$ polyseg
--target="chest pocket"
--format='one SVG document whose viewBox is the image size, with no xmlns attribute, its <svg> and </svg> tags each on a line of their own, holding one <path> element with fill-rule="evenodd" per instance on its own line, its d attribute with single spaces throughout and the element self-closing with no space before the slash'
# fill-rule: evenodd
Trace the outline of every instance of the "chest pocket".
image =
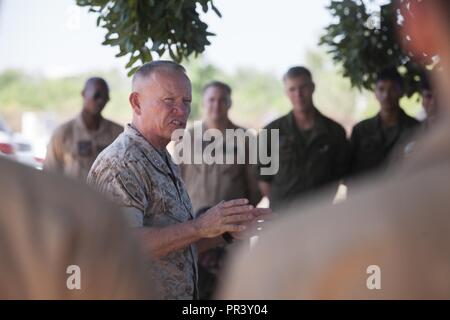
<svg viewBox="0 0 450 320">
<path fill-rule="evenodd" d="M 150 205 L 146 208 L 145 221 L 147 221 L 149 226 L 162 227 L 168 226 L 178 222 L 181 223 L 187 221 L 186 215 L 182 214 L 185 212 L 176 207 L 183 204 L 176 204 L 176 197 L 170 190 L 165 189 L 157 193 L 153 193 L 150 201 Z"/>
<path fill-rule="evenodd" d="M 94 154 L 94 148 L 92 142 L 93 141 L 86 140 L 82 140 L 77 142 L 76 153 L 81 157 L 92 157 Z"/>
<path fill-rule="evenodd" d="M 165 182 L 163 188 L 163 199 L 162 199 L 165 203 L 166 210 L 167 210 L 165 214 L 170 217 L 170 218 L 179 222 L 184 222 L 190 219 L 189 211 L 193 211 L 192 210 L 187 193 L 185 191 L 183 183 L 174 176 L 165 176 Z"/>
<path fill-rule="evenodd" d="M 328 158 L 332 157 L 333 151 L 332 144 L 328 139 L 324 138 L 325 139 L 321 139 L 309 147 L 307 151 L 313 158 L 317 159 L 324 158 Z"/>
<path fill-rule="evenodd" d="M 330 144 L 326 143 L 325 143 L 321 145 L 320 146 L 317 151 L 318 154 L 321 155 L 325 155 L 329 153 L 331 147 Z"/>
<path fill-rule="evenodd" d="M 381 139 L 372 138 L 366 140 L 361 143 L 361 147 L 359 157 L 362 162 L 369 164 L 373 164 L 377 163 L 382 160 L 387 152 L 387 148 L 383 143 Z"/>
<path fill-rule="evenodd" d="M 333 170 L 334 162 L 333 164 L 334 156 L 333 150 L 331 142 L 326 139 L 321 140 L 323 141 L 319 141 L 308 149 L 308 159 L 306 165 L 306 170 L 318 178 L 323 177 L 324 179 L 330 175 Z"/>
<path fill-rule="evenodd" d="M 148 201 L 147 206 L 145 209 L 144 221 L 146 226 L 163 227 L 179 222 L 183 222 L 187 220 L 181 209 L 182 204 L 179 199 L 176 188 L 170 178 L 164 173 L 158 170 L 150 170 L 146 172 L 150 177 L 151 182 L 146 193 L 148 193 Z"/>
<path fill-rule="evenodd" d="M 89 162 L 93 159 L 95 159 L 95 152 L 94 147 L 91 141 L 87 140 L 81 140 L 72 142 L 72 144 L 65 149 L 64 154 L 64 161 L 67 166 L 77 166 L 84 165 Z"/>
<path fill-rule="evenodd" d="M 359 162 L 359 166 L 364 167 L 371 167 L 377 165 L 384 158 L 386 151 L 384 146 L 382 142 L 374 138 L 372 138 L 361 142 L 360 149 L 357 155 L 357 161 Z"/>
<path fill-rule="evenodd" d="M 283 137 L 285 138 L 280 138 L 279 152 L 280 162 L 281 165 L 288 164 L 293 157 L 294 157 L 296 150 L 294 139 L 290 137 Z"/>
<path fill-rule="evenodd" d="M 368 138 L 370 139 L 364 140 L 361 143 L 361 152 L 366 153 L 375 153 L 381 149 L 381 141 L 377 140 L 379 139 L 372 138 Z"/>
</svg>

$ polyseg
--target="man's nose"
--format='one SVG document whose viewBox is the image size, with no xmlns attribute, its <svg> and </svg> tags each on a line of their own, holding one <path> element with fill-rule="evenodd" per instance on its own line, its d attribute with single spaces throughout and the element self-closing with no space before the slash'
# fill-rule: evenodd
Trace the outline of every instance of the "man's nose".
<svg viewBox="0 0 450 320">
<path fill-rule="evenodd" d="M 218 101 L 214 101 L 216 102 L 213 102 L 211 106 L 212 106 L 212 108 L 214 111 L 218 111 L 220 108 L 220 102 Z"/>
<path fill-rule="evenodd" d="M 190 109 L 191 108 L 184 103 L 182 102 L 176 104 L 172 111 L 178 115 L 180 116 L 184 116 L 188 114 L 189 114 Z"/>
</svg>

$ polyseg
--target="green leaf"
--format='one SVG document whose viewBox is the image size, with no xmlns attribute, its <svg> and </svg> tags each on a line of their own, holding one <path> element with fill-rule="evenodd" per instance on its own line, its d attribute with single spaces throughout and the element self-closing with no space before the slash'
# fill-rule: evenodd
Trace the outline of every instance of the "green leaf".
<svg viewBox="0 0 450 320">
<path fill-rule="evenodd" d="M 203 52 L 210 43 L 207 38 L 215 34 L 208 31 L 208 25 L 204 23 L 196 9 L 199 4 L 204 12 L 211 10 L 221 17 L 220 13 L 211 0 L 169 0 L 165 1 L 145 0 L 75 0 L 78 6 L 87 7 L 90 12 L 95 12 L 98 16 L 96 20 L 98 26 L 107 30 L 103 44 L 119 48 L 119 52 L 115 57 L 121 57 L 131 53 L 139 52 L 138 56 L 131 54 L 125 68 L 130 69 L 138 60 L 145 61 L 152 61 L 152 51 L 161 57 L 169 48 L 169 55 L 176 61 L 181 61 L 193 53 L 197 55 Z M 149 49 L 144 45 L 148 43 L 153 44 Z"/>
<path fill-rule="evenodd" d="M 128 77 L 131 77 L 139 68 L 140 67 L 135 67 L 133 68 L 127 73 Z"/>
</svg>

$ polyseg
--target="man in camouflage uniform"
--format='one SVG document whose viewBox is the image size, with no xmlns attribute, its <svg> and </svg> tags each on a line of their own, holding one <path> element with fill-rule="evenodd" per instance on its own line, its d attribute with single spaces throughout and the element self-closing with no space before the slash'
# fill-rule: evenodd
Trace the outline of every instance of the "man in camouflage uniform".
<svg viewBox="0 0 450 320">
<path fill-rule="evenodd" d="M 197 256 L 196 243 L 202 248 L 208 248 L 222 244 L 224 240 L 221 235 L 225 233 L 241 233 L 247 225 L 268 211 L 256 209 L 249 205 L 247 199 L 238 199 L 219 203 L 198 218 L 194 216 L 192 205 L 178 169 L 167 152 L 166 147 L 176 129 L 184 129 L 190 112 L 191 94 L 191 83 L 182 66 L 169 61 L 157 61 L 142 66 L 133 77 L 133 91 L 129 98 L 133 113 L 132 121 L 118 139 L 101 153 L 93 165 L 87 181 L 121 206 L 142 246 L 144 252 L 155 260 L 149 266 L 153 274 L 158 277 L 163 287 L 163 298 L 168 299 L 192 299 L 198 297 L 197 284 Z"/>
<path fill-rule="evenodd" d="M 157 285 L 145 270 L 147 262 L 141 255 L 135 240 L 127 227 L 119 210 L 103 197 L 82 184 L 70 180 L 60 175 L 44 174 L 36 170 L 5 159 L 0 159 L 0 232 L 1 236 L 0 247 L 0 299 L 149 299 L 161 297 Z M 80 275 L 80 287 L 75 286 L 74 290 L 69 290 L 68 283 L 76 285 L 76 275 Z"/>
<path fill-rule="evenodd" d="M 44 164 L 44 170 L 55 171 L 76 179 L 85 180 L 94 161 L 100 152 L 113 141 L 123 130 L 122 126 L 102 117 L 101 113 L 109 99 L 109 90 L 106 81 L 101 78 L 90 78 L 87 81 L 82 92 L 83 102 L 83 108 L 80 114 L 71 120 L 57 128 L 54 133 L 48 146 L 46 158 Z"/>
<path fill-rule="evenodd" d="M 273 121 L 265 127 L 270 135 L 273 129 L 279 130 L 279 171 L 274 175 L 259 175 L 259 183 L 262 193 L 269 198 L 271 208 L 275 211 L 281 211 L 282 207 L 286 207 L 299 198 L 309 195 L 326 187 L 328 191 L 327 201 L 332 202 L 336 194 L 340 180 L 347 171 L 349 156 L 349 147 L 344 128 L 339 124 L 321 113 L 314 104 L 313 97 L 315 86 L 311 73 L 307 68 L 298 66 L 288 70 L 283 79 L 286 94 L 292 105 L 293 110 L 286 115 Z"/>
<path fill-rule="evenodd" d="M 419 121 L 412 117 L 406 114 L 400 106 L 400 100 L 403 95 L 403 79 L 395 68 L 390 68 L 380 72 L 377 77 L 375 88 L 375 95 L 380 105 L 380 112 L 375 116 L 357 123 L 353 128 L 350 141 L 351 141 L 352 154 L 350 164 L 350 169 L 349 190 L 352 189 L 352 180 L 358 176 L 369 173 L 373 170 L 395 164 L 408 153 L 408 147 L 413 140 L 416 132 L 419 127 Z"/>
<path fill-rule="evenodd" d="M 196 164 L 192 161 L 188 163 L 180 163 L 181 174 L 193 204 L 194 212 L 208 208 L 223 200 L 229 200 L 237 198 L 247 198 L 250 204 L 256 206 L 262 198 L 258 188 L 255 165 L 246 161 L 243 165 L 236 162 L 220 164 L 216 163 L 208 164 L 204 163 Z M 214 81 L 207 84 L 203 90 L 203 96 L 204 120 L 188 131 L 190 140 L 187 145 L 191 147 L 191 156 L 194 152 L 194 144 L 202 145 L 202 150 L 212 142 L 196 141 L 202 139 L 205 130 L 212 129 L 217 129 L 225 135 L 225 131 L 229 130 L 244 129 L 235 125 L 227 116 L 232 103 L 231 98 L 231 88 L 226 84 L 218 81 Z M 199 256 L 199 291 L 201 299 L 207 299 L 213 296 L 226 254 L 227 248 L 223 245 L 206 251 Z M 239 150 L 236 146 L 229 152 L 233 152 L 233 159 L 237 159 Z M 226 153 L 226 139 L 221 146 Z M 249 154 L 248 145 L 245 146 L 245 155 Z M 201 132 L 201 135 L 195 136 L 196 131 Z"/>
</svg>

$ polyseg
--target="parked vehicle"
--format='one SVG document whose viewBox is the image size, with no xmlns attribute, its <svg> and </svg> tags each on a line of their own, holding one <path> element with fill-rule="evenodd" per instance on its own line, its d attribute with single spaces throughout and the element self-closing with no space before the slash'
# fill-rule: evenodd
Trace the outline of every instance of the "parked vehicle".
<svg viewBox="0 0 450 320">
<path fill-rule="evenodd" d="M 0 155 L 1 157 L 5 157 L 13 160 L 17 160 L 16 155 L 15 145 L 13 141 L 12 135 L 12 131 L 8 128 L 5 122 L 0 118 Z"/>
<path fill-rule="evenodd" d="M 16 156 L 17 160 L 22 163 L 33 167 L 37 169 L 42 169 L 44 159 L 39 158 L 35 156 L 35 151 L 33 148 L 33 146 L 28 139 L 24 138 L 22 135 L 15 133 L 13 136 L 13 141 L 15 146 Z"/>
<path fill-rule="evenodd" d="M 19 134 L 13 133 L 2 119 L 0 117 L 0 156 L 8 158 L 33 167 L 37 169 L 42 169 L 43 163 L 44 160 L 36 157 L 34 154 L 33 146 L 30 142 Z"/>
</svg>

